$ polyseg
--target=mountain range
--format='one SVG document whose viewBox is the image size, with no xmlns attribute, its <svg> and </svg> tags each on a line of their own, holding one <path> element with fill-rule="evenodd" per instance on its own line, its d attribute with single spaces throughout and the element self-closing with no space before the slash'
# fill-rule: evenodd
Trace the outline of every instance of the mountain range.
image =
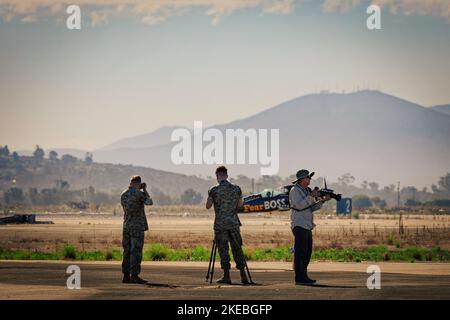
<svg viewBox="0 0 450 320">
<path fill-rule="evenodd" d="M 432 109 L 439 112 L 449 115 L 450 115 L 450 104 L 446 105 L 443 105 L 433 106 Z"/>
<path fill-rule="evenodd" d="M 403 185 L 428 186 L 436 183 L 439 177 L 450 171 L 450 105 L 431 107 L 425 107 L 379 91 L 365 90 L 352 93 L 321 93 L 302 96 L 283 103 L 249 117 L 213 127 L 223 132 L 227 129 L 279 129 L 280 137 L 279 159 L 280 163 L 279 175 L 286 176 L 293 175 L 299 168 L 308 168 L 331 180 L 335 180 L 344 173 L 351 173 L 358 181 L 365 180 L 374 181 L 386 185 L 401 181 Z M 174 142 L 170 142 L 170 135 L 176 127 L 163 127 L 151 133 L 122 139 L 100 149 L 93 151 L 95 161 L 100 162 L 136 165 L 185 174 L 212 176 L 216 165 L 174 165 L 170 157 Z M 228 165 L 233 175 L 242 174 L 249 176 L 258 176 L 260 172 L 260 165 Z"/>
</svg>

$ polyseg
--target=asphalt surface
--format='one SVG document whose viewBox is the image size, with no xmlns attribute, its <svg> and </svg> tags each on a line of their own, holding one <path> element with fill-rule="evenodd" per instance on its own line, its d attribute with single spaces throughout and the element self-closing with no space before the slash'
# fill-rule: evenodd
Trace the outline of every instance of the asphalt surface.
<svg viewBox="0 0 450 320">
<path fill-rule="evenodd" d="M 87 263 L 83 262 L 68 262 L 0 261 L 0 299 L 207 299 L 230 300 L 253 299 L 285 299 L 292 300 L 315 299 L 450 299 L 450 264 L 381 264 L 381 290 L 369 290 L 366 285 L 369 274 L 365 273 L 366 265 L 361 264 L 317 263 L 311 265 L 310 276 L 318 280 L 318 286 L 296 286 L 293 282 L 293 272 L 289 263 L 257 263 L 249 264 L 253 280 L 258 284 L 250 286 L 238 285 L 239 275 L 237 271 L 232 271 L 232 277 L 237 284 L 220 286 L 214 283 L 210 284 L 205 282 L 207 263 L 147 263 L 143 266 L 141 276 L 151 283 L 147 285 L 121 284 L 120 262 Z M 67 277 L 66 270 L 69 265 L 78 265 L 81 270 L 81 289 L 69 290 L 66 285 Z M 220 270 L 216 265 L 215 279 L 220 277 Z"/>
</svg>

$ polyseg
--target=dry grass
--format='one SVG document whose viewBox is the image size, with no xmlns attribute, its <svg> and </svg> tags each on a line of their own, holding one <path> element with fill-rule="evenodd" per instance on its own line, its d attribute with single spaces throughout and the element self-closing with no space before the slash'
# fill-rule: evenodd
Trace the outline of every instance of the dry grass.
<svg viewBox="0 0 450 320">
<path fill-rule="evenodd" d="M 17 207 L 12 210 L 12 213 L 28 213 L 33 212 L 37 213 L 54 214 L 62 213 L 71 214 L 76 214 L 101 213 L 114 215 L 114 211 L 118 216 L 122 215 L 122 209 L 120 204 L 112 205 L 90 205 L 88 209 L 81 209 L 73 208 L 65 204 L 60 205 L 31 206 Z M 147 208 L 147 212 L 151 212 L 161 214 L 181 215 L 186 214 L 207 214 L 208 212 L 203 205 L 176 205 L 160 206 L 156 205 Z M 0 208 L 0 213 L 5 210 Z"/>
<path fill-rule="evenodd" d="M 399 214 L 360 214 L 358 219 L 339 218 L 333 215 L 324 213 L 316 216 L 315 222 L 317 226 L 314 231 L 314 247 L 319 248 L 363 248 L 374 245 L 383 245 L 395 247 L 413 246 L 450 248 L 450 216 L 429 214 L 423 215 L 411 214 L 403 215 L 403 233 L 399 233 Z M 38 214 L 38 220 L 53 220 L 55 225 L 10 225 L 0 226 L 0 247 L 13 250 L 26 249 L 45 251 L 61 250 L 66 244 L 72 244 L 79 250 L 102 250 L 121 247 L 122 234 L 122 218 L 107 212 L 103 214 L 76 214 L 72 213 L 56 214 Z M 201 207 L 184 206 L 180 207 L 168 206 L 170 207 L 152 207 L 148 215 L 150 230 L 146 235 L 146 243 L 160 243 L 170 248 L 190 248 L 199 245 L 209 247 L 213 236 L 212 223 L 214 218 L 212 210 L 208 212 Z M 277 247 L 293 244 L 293 238 L 290 228 L 289 212 L 284 213 L 241 215 L 242 226 L 242 234 L 246 248 Z"/>
</svg>

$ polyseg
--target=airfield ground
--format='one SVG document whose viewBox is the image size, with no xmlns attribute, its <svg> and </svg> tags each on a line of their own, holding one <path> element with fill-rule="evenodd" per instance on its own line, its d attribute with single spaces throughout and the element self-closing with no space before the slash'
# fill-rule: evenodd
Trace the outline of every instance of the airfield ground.
<svg viewBox="0 0 450 320">
<path fill-rule="evenodd" d="M 317 226 L 313 231 L 315 248 L 340 248 L 344 247 L 363 248 L 374 245 L 401 246 L 419 246 L 431 248 L 439 246 L 443 249 L 450 249 L 450 215 L 432 215 L 404 214 L 402 218 L 403 231 L 400 235 L 399 214 L 360 214 L 359 219 L 337 218 L 335 214 L 318 214 L 315 219 Z M 79 250 L 87 251 L 108 249 L 121 247 L 123 217 L 107 214 L 84 214 L 61 213 L 57 214 L 37 214 L 37 221 L 53 221 L 55 224 L 19 225 L 0 225 L 0 248 L 14 250 L 28 249 L 48 252 L 61 250 L 66 244 L 72 244 Z M 201 245 L 209 248 L 213 237 L 213 213 L 203 214 L 195 214 L 187 212 L 177 213 L 167 213 L 149 212 L 148 219 L 150 230 L 146 235 L 145 243 L 160 243 L 171 248 L 187 248 Z M 271 248 L 293 244 L 293 237 L 290 228 L 289 212 L 277 212 L 272 214 L 253 214 L 241 215 L 243 240 L 246 248 Z"/>
<path fill-rule="evenodd" d="M 262 299 L 287 299 L 292 300 L 315 299 L 450 299 L 450 263 L 377 263 L 381 270 L 381 290 L 369 290 L 365 284 L 369 275 L 365 272 L 369 263 L 349 263 L 315 262 L 311 264 L 310 275 L 317 280 L 320 287 L 294 286 L 292 264 L 283 262 L 257 262 L 249 263 L 254 281 L 260 285 L 253 286 L 228 285 L 220 286 L 204 282 L 208 263 L 200 262 L 144 262 L 142 276 L 151 282 L 152 285 L 121 284 L 120 262 L 76 262 L 58 261 L 50 262 L 28 261 L 0 261 L 0 299 L 214 299 L 225 300 Z M 81 290 L 71 290 L 66 287 L 66 268 L 74 263 L 81 268 Z M 240 279 L 238 273 L 233 270 L 232 277 L 236 280 Z M 220 270 L 216 269 L 216 278 L 220 277 Z"/>
<path fill-rule="evenodd" d="M 264 262 L 250 261 L 249 265 L 254 279 L 258 286 L 225 286 L 209 285 L 205 281 L 208 262 L 144 262 L 142 276 L 152 282 L 154 286 L 121 284 L 120 261 L 99 262 L 59 261 L 0 261 L 0 299 L 450 299 L 450 263 L 424 262 L 407 263 L 377 262 L 345 263 L 321 261 L 312 263 L 310 269 L 311 275 L 321 286 L 312 287 L 294 286 L 292 262 Z M 413 246 L 450 248 L 450 215 L 403 215 L 404 232 L 400 234 L 399 215 L 378 214 L 374 215 L 360 215 L 358 219 L 337 218 L 331 214 L 317 215 L 314 236 L 314 248 L 338 248 L 342 247 L 363 248 L 373 245 L 383 245 L 391 247 L 413 245 Z M 104 250 L 110 248 L 121 248 L 122 217 L 105 214 L 44 213 L 36 215 L 39 221 L 51 220 L 55 224 L 19 225 L 0 225 L 0 247 L 9 250 L 34 250 L 53 252 L 71 243 L 79 250 Z M 213 214 L 167 213 L 150 212 L 148 218 L 150 229 L 146 236 L 146 243 L 160 243 L 172 248 L 183 248 L 201 245 L 209 248 L 212 237 Z M 264 248 L 291 245 L 293 240 L 289 225 L 289 213 L 241 215 L 243 234 L 245 248 Z M 66 267 L 74 264 L 80 266 L 82 275 L 82 290 L 70 290 L 66 288 Z M 371 263 L 381 267 L 381 290 L 369 290 L 366 286 L 368 275 L 365 270 Z M 221 271 L 216 263 L 216 279 Z M 238 273 L 233 271 L 233 279 L 238 280 Z"/>
</svg>

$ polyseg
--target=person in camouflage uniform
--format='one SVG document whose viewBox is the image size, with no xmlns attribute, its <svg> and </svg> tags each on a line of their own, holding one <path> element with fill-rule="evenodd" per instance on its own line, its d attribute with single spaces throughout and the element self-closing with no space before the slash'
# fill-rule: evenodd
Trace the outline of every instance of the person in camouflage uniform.
<svg viewBox="0 0 450 320">
<path fill-rule="evenodd" d="M 221 267 L 224 272 L 224 277 L 216 282 L 221 283 L 231 284 L 230 269 L 229 243 L 230 244 L 237 269 L 240 270 L 242 284 L 249 284 L 245 270 L 245 259 L 242 247 L 242 240 L 240 232 L 241 223 L 237 214 L 238 208 L 243 206 L 242 192 L 239 186 L 233 184 L 228 181 L 227 169 L 223 166 L 217 168 L 216 173 L 218 184 L 209 190 L 206 208 L 209 209 L 214 205 L 215 215 L 214 227 L 215 239 L 221 261 Z"/>
<path fill-rule="evenodd" d="M 130 186 L 121 194 L 121 202 L 124 212 L 123 237 L 122 246 L 123 244 L 123 261 L 122 263 L 123 283 L 136 283 L 143 284 L 147 282 L 139 277 L 141 269 L 142 254 L 144 242 L 144 234 L 148 229 L 148 225 L 145 213 L 144 205 L 153 205 L 152 200 L 146 189 L 146 184 L 141 182 L 141 176 L 132 176 Z"/>
</svg>

